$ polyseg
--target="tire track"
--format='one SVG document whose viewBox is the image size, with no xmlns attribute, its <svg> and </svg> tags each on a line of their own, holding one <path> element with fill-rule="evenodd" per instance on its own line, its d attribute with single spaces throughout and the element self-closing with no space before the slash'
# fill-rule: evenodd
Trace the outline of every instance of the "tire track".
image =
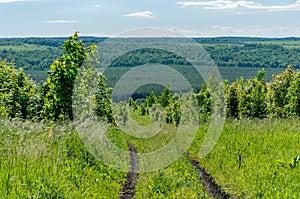
<svg viewBox="0 0 300 199">
<path fill-rule="evenodd" d="M 130 153 L 130 169 L 126 177 L 126 182 L 121 192 L 121 197 L 120 195 L 119 199 L 129 199 L 134 197 L 135 195 L 135 186 L 137 185 L 139 174 L 138 175 L 139 166 L 139 162 L 137 150 L 132 144 L 128 144 L 128 146 Z"/>
<path fill-rule="evenodd" d="M 239 197 L 229 194 L 222 190 L 222 188 L 215 182 L 214 178 L 207 173 L 205 169 L 199 165 L 199 162 L 193 159 L 187 154 L 191 164 L 192 165 L 201 173 L 201 181 L 205 189 L 210 196 L 219 199 L 226 199 L 235 198 L 239 198 Z"/>
</svg>

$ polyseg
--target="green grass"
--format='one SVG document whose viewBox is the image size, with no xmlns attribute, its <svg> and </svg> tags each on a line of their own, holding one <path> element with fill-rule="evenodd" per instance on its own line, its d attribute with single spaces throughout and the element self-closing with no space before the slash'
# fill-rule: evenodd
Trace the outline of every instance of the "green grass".
<svg viewBox="0 0 300 199">
<path fill-rule="evenodd" d="M 1 120 L 0 125 L 0 198 L 118 198 L 125 180 L 126 173 L 118 171 L 106 166 L 93 157 L 85 148 L 72 125 L 61 125 Z M 294 168 L 290 166 L 290 160 L 300 155 L 300 119 L 267 119 L 263 120 L 246 120 L 227 122 L 217 144 L 209 155 L 202 159 L 197 156 L 208 127 L 207 125 L 201 126 L 192 145 L 189 149 L 191 156 L 199 161 L 224 189 L 229 193 L 246 198 L 299 198 L 300 164 Z M 190 164 L 186 157 L 182 157 L 165 168 L 147 173 L 140 173 L 135 198 L 209 198 L 199 179 L 200 175 Z M 135 138 L 116 129 L 110 130 L 107 134 L 114 144 L 127 151 L 127 143 L 133 143 L 141 154 L 159 149 L 174 139 L 174 128 L 167 126 L 156 135 L 147 139 Z M 141 124 L 148 124 L 148 117 L 139 118 Z M 50 129 L 53 129 L 54 136 L 49 138 Z"/>
<path fill-rule="evenodd" d="M 166 168 L 162 170 L 148 173 L 140 174 L 139 178 L 139 182 L 136 188 L 137 193 L 135 198 L 139 199 L 150 198 L 179 198 L 177 199 L 186 198 L 210 198 L 204 190 L 203 186 L 200 181 L 200 174 L 198 174 L 194 167 L 191 166 L 187 158 L 183 157 Z"/>
<path fill-rule="evenodd" d="M 125 173 L 114 170 L 102 164 L 91 156 L 85 149 L 80 139 L 70 126 L 58 126 L 53 129 L 54 135 L 51 139 L 48 135 L 50 129 L 48 125 L 32 123 L 12 122 L 0 122 L 0 198 L 117 198 L 122 185 L 125 180 Z"/>
<path fill-rule="evenodd" d="M 299 186 L 300 176 L 300 164 L 292 169 L 289 164 L 292 159 L 300 155 L 300 124 L 299 119 L 283 119 L 277 120 L 265 119 L 267 120 L 249 121 L 251 120 L 229 122 L 225 125 L 224 130 L 217 144 L 211 153 L 202 159 L 198 158 L 198 151 L 202 143 L 207 127 L 205 126 L 201 127 L 196 140 L 190 149 L 192 156 L 199 159 L 200 163 L 215 177 L 217 182 L 221 184 L 229 192 L 240 196 L 252 198 L 300 198 Z"/>
<path fill-rule="evenodd" d="M 138 122 L 139 125 L 144 126 L 148 125 L 150 122 L 150 117 L 148 115 L 142 116 L 140 115 L 139 110 L 133 110 L 132 108 L 128 111 L 130 111 L 129 113 L 131 118 L 135 121 Z"/>
<path fill-rule="evenodd" d="M 139 180 L 136 189 L 136 194 L 135 198 L 139 199 L 148 198 L 210 198 L 204 190 L 202 183 L 200 181 L 200 175 L 190 163 L 187 157 L 182 157 L 164 168 L 154 171 L 139 174 Z M 119 130 L 110 131 L 107 135 L 117 146 L 123 149 L 126 149 L 126 144 L 131 143 L 136 147 L 141 156 L 146 153 L 150 153 L 160 149 L 167 145 L 167 144 L 173 140 L 176 134 L 176 130 L 173 125 L 166 125 L 155 135 L 147 139 L 133 137 Z M 138 112 L 130 110 L 130 115 L 134 120 L 138 121 L 141 126 L 149 124 L 149 116 L 139 116 Z M 140 160 L 140 168 L 147 168 L 147 164 L 153 164 L 159 166 L 161 165 L 156 163 L 156 161 L 163 161 L 158 158 Z"/>
</svg>

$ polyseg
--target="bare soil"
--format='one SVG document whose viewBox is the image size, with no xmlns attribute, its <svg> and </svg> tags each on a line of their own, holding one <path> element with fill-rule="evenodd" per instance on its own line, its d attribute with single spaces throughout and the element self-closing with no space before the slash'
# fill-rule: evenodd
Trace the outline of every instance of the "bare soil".
<svg viewBox="0 0 300 199">
<path fill-rule="evenodd" d="M 193 159 L 189 156 L 190 162 L 195 168 L 196 166 L 197 171 L 199 171 L 201 175 L 201 181 L 208 194 L 212 197 L 219 199 L 224 199 L 235 198 L 239 198 L 237 197 L 227 193 L 224 191 L 222 189 L 215 181 L 215 179 L 206 172 L 205 168 L 201 167 L 199 164 L 199 162 Z"/>
<path fill-rule="evenodd" d="M 139 174 L 138 175 L 139 166 L 139 162 L 137 150 L 132 144 L 128 144 L 128 146 L 130 153 L 130 170 L 127 174 L 126 179 L 127 179 L 125 184 L 121 192 L 121 196 L 118 198 L 123 199 L 129 199 L 134 197 L 135 195 L 135 186 L 137 185 Z"/>
</svg>

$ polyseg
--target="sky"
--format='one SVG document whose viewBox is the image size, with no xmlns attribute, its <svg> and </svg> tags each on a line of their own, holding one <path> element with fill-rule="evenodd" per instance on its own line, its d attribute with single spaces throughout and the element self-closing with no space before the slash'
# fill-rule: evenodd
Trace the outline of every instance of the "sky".
<svg viewBox="0 0 300 199">
<path fill-rule="evenodd" d="M 60 36 L 67 36 L 72 35 L 75 31 L 79 31 L 80 35 L 99 36 L 112 36 L 135 29 L 150 27 L 157 27 L 171 29 L 177 31 L 186 36 L 195 37 L 238 36 L 267 37 L 288 37 L 293 36 L 300 37 L 300 0 L 207 0 L 109 0 L 0 0 L 0 37 Z"/>
</svg>

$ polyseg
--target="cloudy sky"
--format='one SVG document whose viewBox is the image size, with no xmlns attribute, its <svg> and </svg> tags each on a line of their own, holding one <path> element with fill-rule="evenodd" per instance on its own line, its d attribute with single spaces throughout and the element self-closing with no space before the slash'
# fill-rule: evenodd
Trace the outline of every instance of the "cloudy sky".
<svg viewBox="0 0 300 199">
<path fill-rule="evenodd" d="M 0 37 L 35 36 L 68 36 L 79 30 L 81 35 L 110 36 L 134 29 L 146 27 L 159 27 L 173 29 L 178 31 L 185 35 L 202 37 L 209 36 L 252 36 L 275 37 L 300 36 L 300 0 L 207 0 L 197 0 L 193 1 L 187 0 L 96 0 L 0 0 Z"/>
</svg>

